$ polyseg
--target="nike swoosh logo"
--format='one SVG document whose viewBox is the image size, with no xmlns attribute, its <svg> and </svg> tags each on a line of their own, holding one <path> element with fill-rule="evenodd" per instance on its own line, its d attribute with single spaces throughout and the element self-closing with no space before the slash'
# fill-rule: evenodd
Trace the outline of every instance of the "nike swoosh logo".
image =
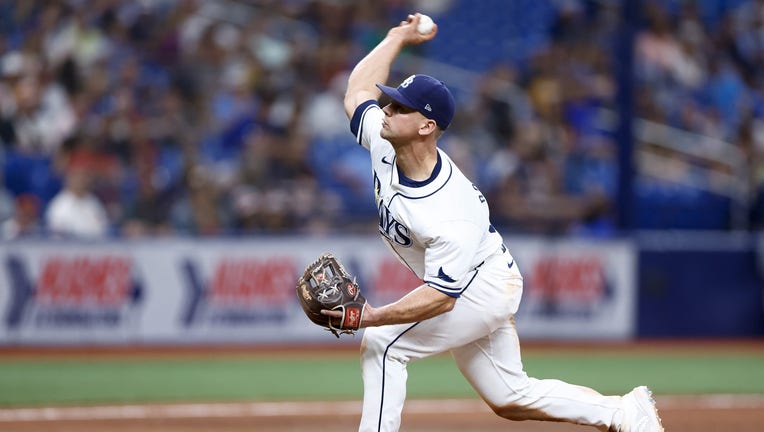
<svg viewBox="0 0 764 432">
<path fill-rule="evenodd" d="M 512 269 L 510 268 L 512 268 L 514 264 L 514 259 L 512 262 L 508 264 L 508 268 Z"/>
<path fill-rule="evenodd" d="M 385 164 L 392 165 L 391 162 L 387 161 L 386 156 L 383 156 L 381 160 L 381 162 Z"/>
</svg>

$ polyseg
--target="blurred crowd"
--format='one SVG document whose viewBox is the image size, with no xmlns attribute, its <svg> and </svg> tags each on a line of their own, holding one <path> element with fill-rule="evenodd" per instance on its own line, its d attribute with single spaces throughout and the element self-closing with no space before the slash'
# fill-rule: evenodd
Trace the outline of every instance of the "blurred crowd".
<svg viewBox="0 0 764 432">
<path fill-rule="evenodd" d="M 354 143 L 341 102 L 349 69 L 411 10 L 445 15 L 459 0 L 344 1 L 340 0 L 238 1 L 167 0 L 0 0 L 0 158 L 4 180 L 0 193 L 0 232 L 4 238 L 39 235 L 69 237 L 265 234 L 377 231 L 368 154 Z M 491 202 L 493 223 L 515 232 L 549 234 L 614 235 L 618 173 L 616 140 L 601 124 L 602 110 L 615 110 L 618 78 L 614 43 L 620 20 L 619 2 L 561 0 L 548 2 L 555 12 L 543 34 L 545 42 L 521 62 L 503 61 L 481 71 L 471 92 L 459 92 L 457 118 L 443 139 L 443 146 L 475 181 Z M 764 80 L 764 0 L 734 1 L 711 16 L 702 16 L 695 2 L 644 2 L 635 41 L 635 116 L 708 135 L 738 146 L 750 162 L 750 188 L 757 191 L 764 182 Z M 762 226 L 764 212 L 752 205 L 751 226 Z M 427 57 L 426 46 L 418 46 L 411 53 Z M 397 74 L 419 72 L 412 63 Z"/>
</svg>

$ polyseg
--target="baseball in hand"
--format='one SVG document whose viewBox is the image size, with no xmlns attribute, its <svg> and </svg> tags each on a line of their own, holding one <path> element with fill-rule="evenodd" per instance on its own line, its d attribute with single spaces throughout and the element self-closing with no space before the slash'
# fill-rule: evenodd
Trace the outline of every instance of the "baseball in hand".
<svg viewBox="0 0 764 432">
<path fill-rule="evenodd" d="M 428 34 L 433 31 L 434 26 L 434 22 L 429 16 L 422 14 L 418 23 L 417 28 L 418 33 L 424 35 Z"/>
</svg>

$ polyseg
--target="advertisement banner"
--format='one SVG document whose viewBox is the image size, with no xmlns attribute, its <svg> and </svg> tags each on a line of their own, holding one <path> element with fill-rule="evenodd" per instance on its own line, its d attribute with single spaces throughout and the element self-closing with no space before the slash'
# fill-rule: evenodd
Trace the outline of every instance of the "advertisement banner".
<svg viewBox="0 0 764 432">
<path fill-rule="evenodd" d="M 305 266 L 326 250 L 327 239 L 279 238 L 235 240 L 176 239 L 98 243 L 60 242 L 17 242 L 0 244 L 0 344 L 254 343 L 331 341 L 333 336 L 308 321 L 295 298 L 294 285 Z M 539 239 L 520 239 L 507 242 L 525 277 L 524 297 L 517 318 L 518 328 L 525 338 L 628 338 L 634 329 L 634 250 L 629 243 L 551 242 Z M 355 274 L 369 301 L 376 306 L 396 300 L 423 282 L 400 264 L 377 237 L 332 237 L 330 251 L 343 261 L 350 272 Z"/>
<path fill-rule="evenodd" d="M 118 245 L 81 248 L 76 245 L 42 244 L 35 247 L 27 247 L 20 245 L 2 249 L 2 268 L 0 272 L 0 305 L 3 311 L 1 341 L 5 343 L 24 342 L 51 342 L 128 341 L 139 333 L 141 315 L 145 308 L 146 280 L 132 254 L 125 248 Z"/>
<path fill-rule="evenodd" d="M 522 338 L 613 339 L 625 339 L 634 335 L 636 311 L 636 253 L 631 243 L 614 241 L 602 242 L 588 242 L 580 240 L 553 241 L 549 240 L 523 240 L 507 243 L 519 265 L 524 277 L 524 289 L 523 298 L 515 320 Z"/>
</svg>

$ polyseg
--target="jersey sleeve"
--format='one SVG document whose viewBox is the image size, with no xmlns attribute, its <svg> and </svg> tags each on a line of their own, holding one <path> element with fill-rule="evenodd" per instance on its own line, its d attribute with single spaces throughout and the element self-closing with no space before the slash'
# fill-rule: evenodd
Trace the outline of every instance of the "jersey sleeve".
<svg viewBox="0 0 764 432">
<path fill-rule="evenodd" d="M 468 287 L 475 275 L 475 269 L 480 263 L 473 263 L 478 250 L 481 233 L 477 226 L 472 223 L 466 222 L 450 222 L 446 228 L 439 230 L 442 234 L 432 239 L 425 251 L 425 270 L 424 281 L 430 286 L 452 297 L 459 297 L 464 290 Z"/>
<path fill-rule="evenodd" d="M 361 104 L 357 107 L 351 120 L 350 127 L 351 131 L 355 137 L 358 144 L 371 151 L 374 142 L 381 139 L 379 134 L 382 126 L 382 121 L 383 113 L 377 102 L 372 99 Z"/>
</svg>

